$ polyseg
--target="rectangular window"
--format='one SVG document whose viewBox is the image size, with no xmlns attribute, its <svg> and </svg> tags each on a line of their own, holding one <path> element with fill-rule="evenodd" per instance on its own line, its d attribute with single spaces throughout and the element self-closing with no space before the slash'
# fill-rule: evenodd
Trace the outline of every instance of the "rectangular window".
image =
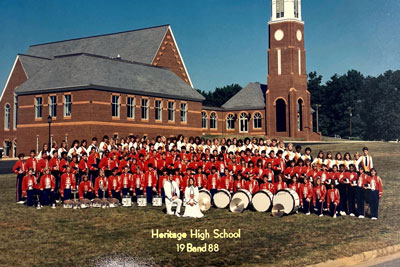
<svg viewBox="0 0 400 267">
<path fill-rule="evenodd" d="M 284 17 L 284 0 L 277 0 L 276 7 L 277 12 L 276 16 L 277 18 L 281 18 Z"/>
<path fill-rule="evenodd" d="M 162 101 L 160 100 L 155 100 L 155 120 L 160 121 L 162 120 Z"/>
<path fill-rule="evenodd" d="M 42 118 L 42 97 L 36 97 L 35 100 L 35 118 Z"/>
<path fill-rule="evenodd" d="M 185 103 L 181 103 L 181 107 L 180 111 L 181 117 L 181 122 L 187 122 L 187 104 Z"/>
<path fill-rule="evenodd" d="M 14 96 L 14 106 L 13 121 L 13 129 L 16 129 L 17 127 L 17 122 L 18 106 L 18 98 L 15 94 Z"/>
<path fill-rule="evenodd" d="M 120 117 L 120 96 L 116 95 L 112 95 L 112 117 Z"/>
<path fill-rule="evenodd" d="M 298 64 L 299 68 L 298 66 L 299 70 L 299 75 L 301 75 L 301 50 L 298 50 Z"/>
<path fill-rule="evenodd" d="M 135 117 L 135 98 L 133 97 L 127 97 L 127 118 L 134 119 Z"/>
<path fill-rule="evenodd" d="M 72 96 L 70 95 L 64 95 L 64 117 L 69 117 L 71 116 L 72 102 Z"/>
<path fill-rule="evenodd" d="M 57 97 L 55 96 L 50 96 L 49 99 L 49 115 L 52 117 L 56 117 L 57 115 Z"/>
<path fill-rule="evenodd" d="M 281 75 L 281 51 L 279 48 L 277 51 L 277 55 L 278 71 L 278 75 Z"/>
<path fill-rule="evenodd" d="M 295 0 L 294 3 L 294 12 L 295 18 L 298 18 L 299 16 L 299 5 L 298 0 Z"/>
<path fill-rule="evenodd" d="M 168 102 L 168 121 L 175 121 L 175 103 L 173 102 Z"/>
<path fill-rule="evenodd" d="M 141 118 L 146 120 L 148 119 L 149 109 L 148 103 L 148 99 L 143 99 L 142 97 L 141 104 L 141 114 L 142 112 Z"/>
</svg>

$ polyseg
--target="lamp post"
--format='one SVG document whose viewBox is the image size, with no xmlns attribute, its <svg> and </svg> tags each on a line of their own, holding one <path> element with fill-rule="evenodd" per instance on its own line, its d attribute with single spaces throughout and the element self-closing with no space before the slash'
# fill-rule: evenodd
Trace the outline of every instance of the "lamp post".
<svg viewBox="0 0 400 267">
<path fill-rule="evenodd" d="M 48 143 L 48 150 L 51 151 L 51 146 L 52 148 L 51 141 L 51 128 L 52 118 L 49 114 L 48 119 L 49 128 Z"/>
<path fill-rule="evenodd" d="M 322 106 L 319 104 L 315 104 L 316 110 L 316 122 L 317 134 L 319 131 L 319 116 L 318 118 L 319 114 L 319 108 Z"/>
</svg>

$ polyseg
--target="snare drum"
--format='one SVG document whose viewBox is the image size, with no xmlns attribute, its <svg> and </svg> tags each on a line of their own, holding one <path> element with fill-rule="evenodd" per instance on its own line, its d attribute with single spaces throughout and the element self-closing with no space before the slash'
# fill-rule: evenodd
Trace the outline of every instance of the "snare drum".
<svg viewBox="0 0 400 267">
<path fill-rule="evenodd" d="M 92 207 L 97 208 L 101 208 L 102 206 L 103 201 L 99 198 L 95 198 L 94 200 L 93 198 L 93 202 Z"/>
<path fill-rule="evenodd" d="M 206 211 L 210 208 L 211 200 L 211 193 L 206 189 L 202 189 L 200 190 L 199 191 L 199 201 L 201 211 Z"/>
<path fill-rule="evenodd" d="M 273 207 L 277 204 L 281 204 L 284 208 L 285 215 L 286 214 L 290 214 L 297 211 L 299 207 L 300 203 L 300 200 L 298 195 L 295 190 L 289 188 L 285 188 L 287 189 L 280 190 L 274 195 L 273 202 Z"/>
<path fill-rule="evenodd" d="M 107 199 L 108 205 L 108 207 L 113 208 L 115 208 L 119 206 L 119 200 L 115 198 L 109 198 Z"/>
<path fill-rule="evenodd" d="M 162 205 L 162 197 L 159 195 L 154 195 L 152 199 L 152 205 L 156 207 L 161 207 Z"/>
<path fill-rule="evenodd" d="M 73 207 L 73 201 L 71 200 L 65 200 L 63 203 L 63 208 L 67 208 L 72 209 Z"/>
<path fill-rule="evenodd" d="M 243 201 L 244 205 L 244 209 L 247 209 L 249 204 L 251 203 L 252 197 L 251 193 L 248 190 L 244 189 L 240 189 L 235 193 L 233 194 L 232 199 L 239 198 Z"/>
<path fill-rule="evenodd" d="M 145 195 L 139 195 L 137 198 L 137 206 L 142 207 L 147 206 L 147 199 Z"/>
<path fill-rule="evenodd" d="M 81 199 L 80 202 L 80 208 L 83 209 L 91 207 L 91 201 L 88 199 Z"/>
<path fill-rule="evenodd" d="M 270 191 L 266 190 L 260 190 L 253 195 L 252 201 L 252 205 L 254 209 L 258 212 L 265 212 L 269 210 L 271 206 L 273 198 L 273 194 Z"/>
<path fill-rule="evenodd" d="M 122 206 L 125 207 L 132 207 L 132 200 L 130 196 L 123 196 L 122 199 Z"/>
<path fill-rule="evenodd" d="M 229 191 L 225 189 L 222 189 L 215 193 L 213 197 L 213 202 L 216 207 L 219 208 L 223 209 L 228 207 L 231 200 L 231 195 Z"/>
</svg>

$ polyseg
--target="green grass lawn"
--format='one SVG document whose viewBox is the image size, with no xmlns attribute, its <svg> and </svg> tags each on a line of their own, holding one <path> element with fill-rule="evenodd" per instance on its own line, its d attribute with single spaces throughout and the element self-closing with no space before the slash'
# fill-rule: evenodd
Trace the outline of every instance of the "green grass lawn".
<svg viewBox="0 0 400 267">
<path fill-rule="evenodd" d="M 368 143 L 369 147 L 379 174 L 383 178 L 384 192 L 380 204 L 379 219 L 374 221 L 346 216 L 334 219 L 326 216 L 321 218 L 314 215 L 308 216 L 301 214 L 275 218 L 268 213 L 259 213 L 247 211 L 241 214 L 233 214 L 226 210 L 211 209 L 203 219 L 191 219 L 172 217 L 163 214 L 160 208 L 128 208 L 71 210 L 59 208 L 55 210 L 46 207 L 41 210 L 14 204 L 15 184 L 15 175 L 0 175 L 0 265 L 17 266 L 56 266 L 63 265 L 74 266 L 86 264 L 93 265 L 103 265 L 117 259 L 130 263 L 137 262 L 144 264 L 179 266 L 210 265 L 258 265 L 301 266 L 355 254 L 400 243 L 400 186 L 399 182 L 400 166 L 400 145 L 387 143 Z M 190 229 L 207 229 L 211 234 L 214 229 L 225 229 L 232 231 L 241 230 L 241 239 L 207 239 L 203 241 L 189 238 L 182 241 L 174 239 L 151 239 L 151 230 L 182 232 L 190 233 Z M 176 244 L 191 243 L 197 247 L 206 243 L 219 245 L 219 252 L 194 253 L 178 252 Z M 363 144 L 333 144 L 312 146 L 314 156 L 319 150 L 349 152 L 361 151 Z"/>
</svg>

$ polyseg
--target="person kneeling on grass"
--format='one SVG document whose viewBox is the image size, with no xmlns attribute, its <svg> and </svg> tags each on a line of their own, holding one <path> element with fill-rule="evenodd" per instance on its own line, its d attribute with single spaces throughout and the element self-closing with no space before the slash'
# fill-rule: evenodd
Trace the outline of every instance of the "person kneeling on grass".
<svg viewBox="0 0 400 267">
<path fill-rule="evenodd" d="M 331 182 L 329 186 L 331 188 L 328 190 L 327 197 L 327 205 L 329 209 L 330 215 L 334 218 L 336 218 L 337 214 L 337 208 L 340 202 L 340 195 L 339 191 L 335 186 L 334 182 Z"/>
<path fill-rule="evenodd" d="M 164 187 L 165 197 L 165 201 L 167 213 L 169 215 L 173 215 L 172 209 L 172 205 L 175 204 L 177 205 L 175 215 L 179 217 L 181 216 L 180 213 L 181 206 L 183 201 L 179 198 L 180 192 L 178 184 L 174 181 L 171 179 L 173 179 L 173 175 L 171 172 L 168 177 L 168 181 L 165 182 Z"/>
<path fill-rule="evenodd" d="M 185 197 L 186 207 L 184 215 L 183 214 L 184 217 L 201 218 L 204 216 L 201 212 L 200 209 L 198 202 L 199 193 L 198 188 L 195 184 L 194 177 L 193 179 L 192 177 L 188 179 L 188 185 L 185 190 Z"/>
</svg>

